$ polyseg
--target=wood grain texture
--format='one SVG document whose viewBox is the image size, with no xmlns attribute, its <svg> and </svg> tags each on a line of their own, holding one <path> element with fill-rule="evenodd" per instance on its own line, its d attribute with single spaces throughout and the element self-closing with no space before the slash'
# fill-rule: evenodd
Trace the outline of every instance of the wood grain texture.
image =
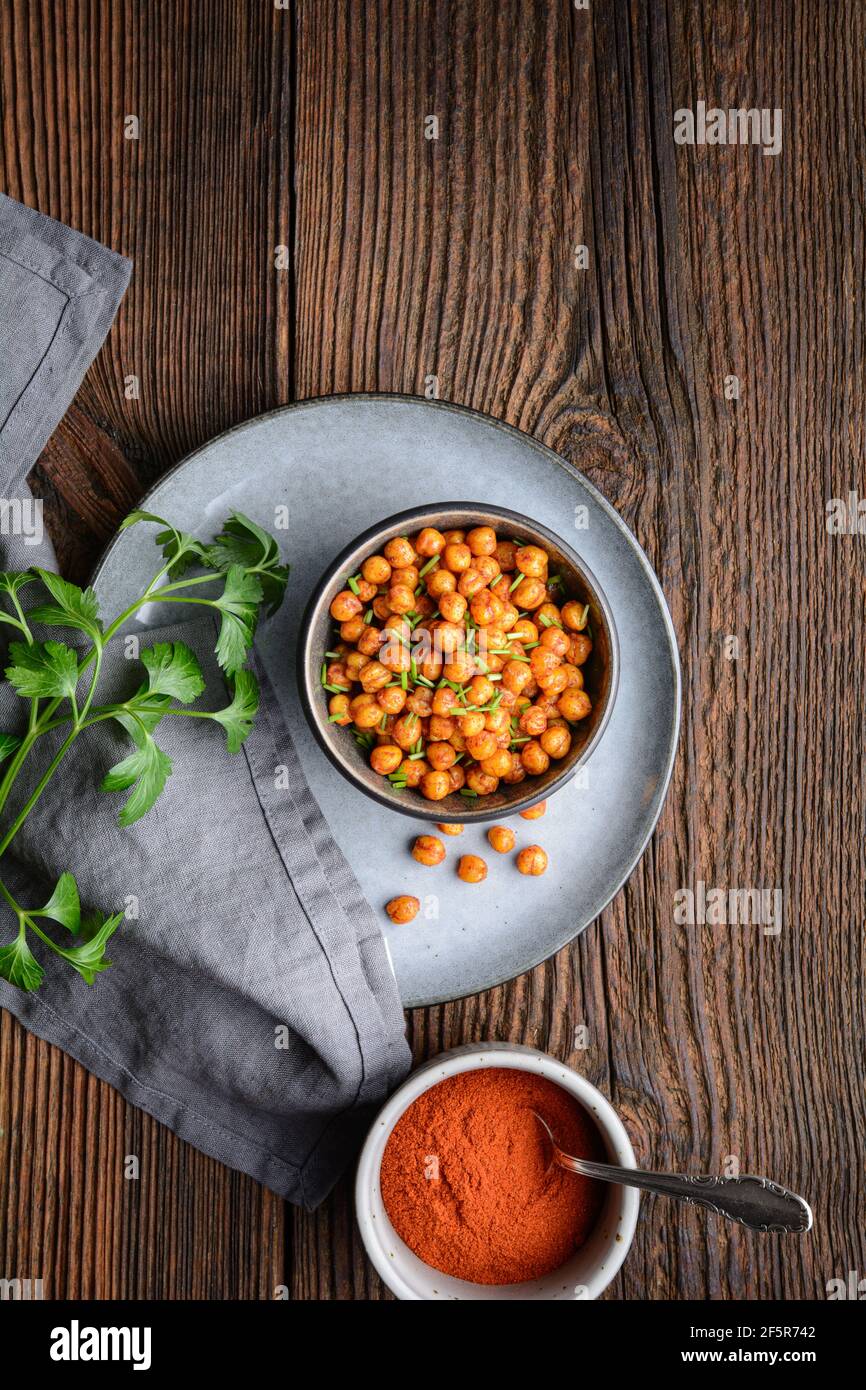
<svg viewBox="0 0 866 1390">
<path fill-rule="evenodd" d="M 624 891 L 575 945 L 518 982 L 411 1019 L 415 1056 L 479 1038 L 530 1042 L 572 1063 L 615 1101 L 644 1164 L 681 1170 L 718 1168 L 731 1156 L 806 1193 L 815 1206 L 816 1231 L 804 1242 L 767 1240 L 649 1201 L 613 1298 L 823 1298 L 827 1280 L 863 1268 L 864 995 L 863 540 L 826 534 L 825 502 L 864 485 L 864 27 L 862 7 L 765 0 L 709 5 L 592 0 L 588 13 L 562 0 L 301 0 L 287 13 L 263 3 L 5 3 L 0 9 L 2 188 L 133 255 L 136 276 L 108 343 L 36 470 L 69 573 L 83 574 L 126 506 L 165 467 L 227 424 L 289 399 L 354 389 L 420 392 L 436 376 L 440 396 L 502 417 L 559 450 L 602 488 L 643 543 L 667 594 L 684 662 L 684 727 L 670 795 L 653 842 Z M 297 1298 L 388 1298 L 359 1248 L 347 1183 L 312 1217 L 283 1212 L 271 1196 L 204 1159 L 4 1016 L 0 1049 L 0 1274 L 44 1275 L 52 1293 L 268 1297 L 280 1282 Z M 750 147 L 676 147 L 672 111 L 697 104 L 783 108 L 784 142 L 777 158 Z M 674 893 L 701 880 L 710 885 L 783 889 L 783 928 L 675 926 Z M 139 1184 L 124 1181 L 119 1161 L 130 1151 L 146 1156 Z M 138 147 L 122 139 L 124 113 L 141 115 Z M 273 246 L 292 245 L 291 271 L 274 271 Z M 130 372 L 142 381 L 139 401 L 123 397 Z M 571 1047 L 579 1023 L 589 1026 L 589 1049 Z M 589 269 L 575 268 L 575 246 L 589 247 Z M 428 115 L 439 117 L 439 139 L 424 139 Z M 740 399 L 725 399 L 728 376 L 740 378 Z M 738 659 L 726 659 L 725 638 L 739 639 Z"/>
</svg>

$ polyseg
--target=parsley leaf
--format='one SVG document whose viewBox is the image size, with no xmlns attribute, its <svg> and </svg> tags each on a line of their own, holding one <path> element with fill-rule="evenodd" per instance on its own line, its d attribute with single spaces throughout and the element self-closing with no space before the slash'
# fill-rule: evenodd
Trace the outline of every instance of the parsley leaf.
<svg viewBox="0 0 866 1390">
<path fill-rule="evenodd" d="M 260 578 L 263 598 L 271 615 L 279 607 L 284 595 L 290 567 L 281 563 L 280 553 L 275 539 L 244 514 L 238 512 L 231 515 L 211 545 L 205 548 L 208 562 L 219 571 L 226 572 L 233 566 L 239 565 L 249 571 L 254 571 Z"/>
<path fill-rule="evenodd" d="M 78 660 L 75 652 L 66 644 L 54 641 L 28 644 L 17 642 L 10 643 L 9 650 L 12 663 L 5 671 L 5 676 L 22 697 L 28 698 L 74 696 L 78 681 Z"/>
<path fill-rule="evenodd" d="M 247 669 L 239 669 L 234 677 L 233 698 L 231 704 L 224 709 L 212 713 L 211 717 L 222 725 L 226 731 L 228 752 L 237 753 L 250 732 L 259 704 L 259 688 L 255 676 Z"/>
<path fill-rule="evenodd" d="M 104 955 L 105 947 L 108 941 L 123 921 L 124 914 L 120 912 L 102 921 L 100 914 L 91 914 L 83 921 L 81 935 L 85 938 L 80 945 L 66 949 L 54 945 L 53 949 L 80 974 L 88 985 L 93 984 L 96 975 L 109 967 L 111 963 Z"/>
<path fill-rule="evenodd" d="M 178 576 L 185 572 L 196 560 L 206 564 L 206 547 L 192 535 L 176 528 L 163 518 L 155 514 L 139 509 L 129 514 L 121 524 L 121 530 L 143 521 L 160 525 L 163 529 L 156 537 L 156 542 L 161 547 L 164 558 L 169 561 L 172 575 Z"/>
<path fill-rule="evenodd" d="M 55 603 L 34 607 L 28 615 L 30 621 L 79 629 L 95 637 L 99 636 L 102 630 L 95 591 L 89 587 L 84 590 L 49 571 L 37 568 L 33 571 L 38 576 Z"/>
<path fill-rule="evenodd" d="M 227 571 L 223 593 L 211 602 L 221 613 L 221 626 L 215 650 L 219 664 L 229 675 L 233 675 L 243 664 L 253 640 L 258 612 L 257 606 L 262 597 L 262 587 L 258 578 L 244 570 L 241 565 L 232 565 Z"/>
<path fill-rule="evenodd" d="M 172 770 L 171 760 L 154 742 L 149 733 L 139 728 L 138 747 L 128 756 L 109 770 L 100 786 L 103 791 L 118 791 L 133 787 L 133 791 L 125 803 L 119 815 L 119 824 L 124 827 L 131 825 L 150 810 L 165 786 L 166 781 Z"/>
<path fill-rule="evenodd" d="M 150 695 L 168 695 L 184 703 L 190 703 L 202 693 L 205 684 L 198 661 L 189 647 L 183 642 L 156 643 L 152 647 L 140 650 L 140 659 L 148 674 L 147 691 Z"/>
<path fill-rule="evenodd" d="M 20 737 L 4 732 L 0 732 L 0 763 L 17 750 L 22 741 Z"/>
<path fill-rule="evenodd" d="M 75 878 L 71 873 L 66 872 L 61 875 L 47 904 L 41 909 L 28 911 L 31 917 L 47 917 L 61 924 L 74 934 L 78 931 L 81 917 L 79 895 Z"/>
<path fill-rule="evenodd" d="M 23 928 L 14 942 L 0 949 L 0 976 L 15 986 L 29 992 L 38 989 L 44 977 L 44 971 L 30 951 Z"/>
</svg>

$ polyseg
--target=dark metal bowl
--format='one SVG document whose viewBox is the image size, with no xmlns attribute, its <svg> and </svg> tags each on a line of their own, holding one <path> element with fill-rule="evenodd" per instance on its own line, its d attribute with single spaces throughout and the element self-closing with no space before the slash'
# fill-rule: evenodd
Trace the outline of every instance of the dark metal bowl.
<svg viewBox="0 0 866 1390">
<path fill-rule="evenodd" d="M 512 815 L 548 797 L 572 778 L 599 741 L 610 717 L 618 685 L 619 651 L 613 616 L 595 577 L 574 551 L 545 526 L 505 509 L 469 502 L 452 502 L 403 511 L 366 530 L 330 564 L 312 594 L 302 621 L 298 653 L 298 683 L 305 715 L 322 750 L 348 780 L 379 803 L 403 814 L 429 821 L 480 823 Z M 515 535 L 544 548 L 566 580 L 567 597 L 589 604 L 593 650 L 582 671 L 593 706 L 591 714 L 573 728 L 573 742 L 567 758 L 552 762 L 546 773 L 513 785 L 501 783 L 495 794 L 475 800 L 455 793 L 439 802 L 426 801 L 417 789 L 398 790 L 370 767 L 364 751 L 355 742 L 349 729 L 328 722 L 328 696 L 321 684 L 322 661 L 333 640 L 333 621 L 329 611 L 332 600 L 367 557 L 378 552 L 392 538 L 430 526 L 440 530 L 466 529 L 485 523 L 506 537 Z"/>
</svg>

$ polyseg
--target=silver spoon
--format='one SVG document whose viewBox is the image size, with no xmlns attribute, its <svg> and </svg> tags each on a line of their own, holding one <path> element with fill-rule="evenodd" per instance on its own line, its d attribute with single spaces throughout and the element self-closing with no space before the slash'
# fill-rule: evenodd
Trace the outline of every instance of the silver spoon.
<svg viewBox="0 0 866 1390">
<path fill-rule="evenodd" d="M 731 1178 L 697 1175 L 677 1175 L 642 1171 L 581 1159 L 567 1154 L 559 1148 L 548 1125 L 538 1113 L 533 1111 L 546 1133 L 552 1153 L 552 1161 L 563 1169 L 603 1181 L 634 1187 L 703 1207 L 732 1221 L 761 1232 L 804 1234 L 811 1229 L 813 1218 L 811 1208 L 804 1199 L 767 1178 L 747 1175 Z"/>
</svg>

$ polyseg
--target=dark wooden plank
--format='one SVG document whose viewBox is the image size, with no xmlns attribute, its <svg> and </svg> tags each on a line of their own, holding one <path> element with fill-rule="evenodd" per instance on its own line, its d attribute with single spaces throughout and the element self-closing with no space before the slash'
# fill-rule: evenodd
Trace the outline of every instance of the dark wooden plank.
<svg viewBox="0 0 866 1390">
<path fill-rule="evenodd" d="M 222 428 L 290 399 L 292 366 L 289 321 L 291 275 L 274 269 L 274 248 L 291 240 L 291 15 L 251 0 L 171 0 L 155 5 L 143 0 L 12 0 L 0 8 L 0 188 L 133 257 L 134 278 L 111 335 L 32 476 L 66 573 L 82 579 L 129 505 L 169 465 Z M 44 1278 L 46 1296 L 270 1298 L 285 1279 L 284 1206 L 270 1194 L 194 1151 L 4 1015 L 0 1032 L 0 1276 Z M 128 1153 L 141 1159 L 140 1179 L 125 1180 L 122 1161 Z M 128 114 L 141 123 L 137 142 L 123 138 Z M 126 382 L 138 377 L 138 397 L 127 398 Z"/>
<path fill-rule="evenodd" d="M 728 1155 L 801 1188 L 816 1204 L 816 1230 L 807 1241 L 779 1243 L 647 1202 L 633 1252 L 609 1297 L 823 1297 L 826 1279 L 864 1266 L 862 1169 L 855 1135 L 863 1128 L 862 989 L 863 778 L 860 754 L 863 561 L 856 540 L 826 537 L 823 504 L 857 484 L 863 413 L 863 175 L 855 154 L 863 119 L 863 13 L 856 7 L 773 4 L 530 6 L 514 3 L 302 3 L 298 7 L 297 380 L 299 396 L 364 388 L 417 392 L 436 374 L 442 396 L 498 415 L 542 438 L 586 470 L 634 528 L 662 578 L 683 650 L 685 722 L 672 791 L 652 845 L 626 889 L 573 949 L 509 987 L 413 1019 L 416 1055 L 480 1037 L 529 1041 L 573 1062 L 615 1099 L 644 1162 L 675 1169 L 717 1169 Z M 294 1291 L 299 1297 L 369 1297 L 378 1287 L 360 1258 L 347 1191 L 294 1226 Z M 751 148 L 678 148 L 672 140 L 673 109 L 697 103 L 784 108 L 784 146 L 776 159 Z M 675 926 L 674 893 L 701 880 L 727 887 L 782 887 L 785 925 L 778 940 L 753 928 Z M 592 1048 L 571 1052 L 572 1025 L 589 1022 Z M 571 252 L 578 242 L 590 247 L 590 269 L 577 273 Z M 440 140 L 423 139 L 426 115 L 439 115 Z M 724 377 L 742 380 L 740 400 L 725 400 Z M 725 635 L 740 638 L 739 660 L 724 659 Z"/>
</svg>

